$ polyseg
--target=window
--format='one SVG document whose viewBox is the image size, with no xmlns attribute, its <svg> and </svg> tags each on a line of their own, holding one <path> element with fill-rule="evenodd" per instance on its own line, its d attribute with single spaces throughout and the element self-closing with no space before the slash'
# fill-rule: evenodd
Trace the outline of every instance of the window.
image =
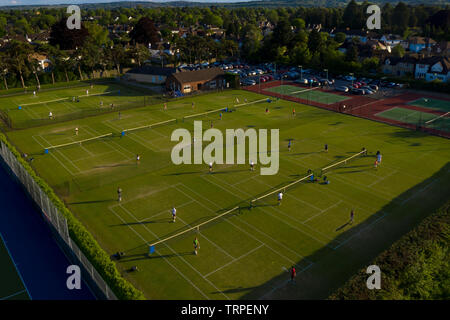
<svg viewBox="0 0 450 320">
<path fill-rule="evenodd" d="M 216 88 L 216 81 L 214 81 L 216 80 L 212 81 L 209 83 L 209 87 L 213 89 L 214 88 Z"/>
</svg>

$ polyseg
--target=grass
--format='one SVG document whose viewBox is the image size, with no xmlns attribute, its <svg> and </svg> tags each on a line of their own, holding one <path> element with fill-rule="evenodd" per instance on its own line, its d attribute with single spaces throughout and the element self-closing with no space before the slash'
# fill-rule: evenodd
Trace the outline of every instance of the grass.
<svg viewBox="0 0 450 320">
<path fill-rule="evenodd" d="M 310 101 L 313 101 L 324 104 L 335 104 L 333 103 L 344 101 L 349 99 L 349 97 L 321 91 L 317 88 L 311 88 L 313 89 L 299 87 L 290 85 L 280 85 L 282 86 L 272 87 L 264 90 L 290 96 L 291 96 Z"/>
<path fill-rule="evenodd" d="M 2 277 L 0 289 L 0 300 L 28 300 L 29 298 L 27 291 L 21 279 L 21 277 L 4 242 L 3 238 L 0 234 L 0 273 Z"/>
<path fill-rule="evenodd" d="M 69 119 L 95 115 L 105 112 L 122 109 L 128 106 L 135 106 L 144 105 L 144 98 L 150 103 L 150 93 L 145 96 L 141 90 L 136 89 L 114 83 L 108 83 L 100 84 L 96 83 L 92 88 L 90 86 L 78 87 L 37 92 L 36 97 L 31 90 L 28 94 L 5 97 L 0 97 L 0 110 L 6 113 L 12 121 L 12 127 L 17 128 L 25 128 L 38 125 L 44 125 L 61 120 L 65 121 Z M 152 100 L 154 101 L 158 98 L 155 94 Z M 48 116 L 52 111 L 53 119 Z"/>
<path fill-rule="evenodd" d="M 450 101 L 431 98 L 421 98 L 416 100 L 415 100 L 408 103 L 409 105 L 426 108 L 446 112 L 450 112 Z"/>
<path fill-rule="evenodd" d="M 270 298 L 324 298 L 352 274 L 420 221 L 432 208 L 439 207 L 450 195 L 448 161 L 450 154 L 450 142 L 445 139 L 295 103 L 297 117 L 292 117 L 292 102 L 279 100 L 275 103 L 262 102 L 239 107 L 235 112 L 224 113 L 221 121 L 217 113 L 181 120 L 185 116 L 233 105 L 234 99 L 256 101 L 267 97 L 244 91 L 225 91 L 170 102 L 166 111 L 161 104 L 124 111 L 119 119 L 115 113 L 33 128 L 8 132 L 9 139 L 23 152 L 33 159 L 32 166 L 54 189 L 108 253 L 125 252 L 125 256 L 116 262 L 121 273 L 150 299 L 247 299 Z M 280 169 L 277 175 L 265 176 L 259 175 L 259 163 L 253 173 L 247 165 L 215 165 L 213 174 L 209 174 L 206 165 L 173 165 L 170 159 L 172 147 L 179 142 L 169 140 L 174 129 L 181 128 L 192 130 L 194 120 L 202 120 L 204 129 L 212 125 L 223 132 L 230 128 L 280 129 Z M 287 191 L 280 207 L 274 195 L 258 202 L 253 209 L 247 208 L 250 200 L 306 175 L 309 168 L 316 171 L 359 152 L 365 146 L 370 153 L 326 173 L 330 184 L 304 182 Z M 156 252 L 148 258 L 148 245 L 157 240 L 177 233 L 220 214 L 236 206 L 240 209 L 195 232 L 156 246 Z M 84 139 L 113 132 L 113 136 L 44 153 L 45 147 Z M 179 121 L 171 124 L 129 132 L 123 138 L 119 133 L 124 129 L 165 121 L 174 118 Z M 296 264 L 298 274 L 297 285 L 287 283 L 289 267 Z M 373 164 L 377 149 L 383 154 L 383 163 L 375 170 Z M 193 254 L 192 242 L 197 235 L 201 245 L 198 257 Z M 171 223 L 170 208 L 177 207 L 177 222 Z M 117 202 L 117 187 L 123 189 L 123 202 Z M 355 222 L 348 224 L 350 209 L 355 209 Z M 291 152 L 286 149 L 289 138 L 293 141 Z M 128 272 L 132 266 L 138 266 L 139 272 Z M 329 145 L 329 152 L 323 152 L 324 143 Z M 142 157 L 138 165 L 135 160 L 137 153 Z M 79 127 L 79 136 L 74 135 L 74 127 Z"/>
<path fill-rule="evenodd" d="M 395 107 L 388 110 L 376 114 L 376 116 L 412 124 L 421 125 L 426 126 L 426 127 L 448 132 L 450 129 L 450 119 L 447 117 L 449 116 L 438 118 L 440 116 L 435 114 L 404 108 L 399 107 Z"/>
</svg>

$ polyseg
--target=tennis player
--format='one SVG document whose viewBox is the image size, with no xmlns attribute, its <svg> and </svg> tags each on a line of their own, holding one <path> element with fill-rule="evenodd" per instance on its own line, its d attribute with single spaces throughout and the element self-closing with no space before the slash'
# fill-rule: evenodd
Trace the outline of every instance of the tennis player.
<svg viewBox="0 0 450 320">
<path fill-rule="evenodd" d="M 250 163 L 250 170 L 253 171 L 254 171 L 254 163 L 252 160 Z"/>
<path fill-rule="evenodd" d="M 328 144 L 325 144 L 324 149 L 325 152 L 328 152 Z"/>
<path fill-rule="evenodd" d="M 283 193 L 281 192 L 279 192 L 277 197 L 278 203 L 278 205 L 281 205 L 281 202 L 283 197 Z"/>
<path fill-rule="evenodd" d="M 296 113 L 295 109 L 294 107 L 292 111 L 293 117 L 295 117 Z"/>
<path fill-rule="evenodd" d="M 136 156 L 136 163 L 139 164 L 140 164 L 140 156 L 138 153 Z"/>
<path fill-rule="evenodd" d="M 197 237 L 196 236 L 193 242 L 194 250 L 194 254 L 197 255 L 198 253 L 199 248 L 200 250 L 200 245 Z"/>
<path fill-rule="evenodd" d="M 291 140 L 289 140 L 288 145 L 288 150 L 290 153 L 291 149 Z"/>
<path fill-rule="evenodd" d="M 354 211 L 352 208 L 350 215 L 350 224 L 352 224 L 354 220 Z"/>
<path fill-rule="evenodd" d="M 213 170 L 212 166 L 213 168 L 213 165 L 211 161 L 209 164 L 209 172 L 212 172 Z"/>
<path fill-rule="evenodd" d="M 78 127 L 76 127 L 75 130 L 75 135 L 79 136 L 78 135 Z"/>
<path fill-rule="evenodd" d="M 49 119 L 53 119 L 53 115 L 51 111 L 49 113 Z"/>
<path fill-rule="evenodd" d="M 176 209 L 174 206 L 171 211 L 172 215 L 172 222 L 174 223 L 176 220 Z"/>
<path fill-rule="evenodd" d="M 122 190 L 120 187 L 117 189 L 118 197 L 118 201 L 121 202 L 122 200 Z"/>
<path fill-rule="evenodd" d="M 377 151 L 376 156 L 377 156 L 377 160 L 378 164 L 381 164 L 382 159 L 382 155 L 381 155 L 380 151 Z"/>
</svg>

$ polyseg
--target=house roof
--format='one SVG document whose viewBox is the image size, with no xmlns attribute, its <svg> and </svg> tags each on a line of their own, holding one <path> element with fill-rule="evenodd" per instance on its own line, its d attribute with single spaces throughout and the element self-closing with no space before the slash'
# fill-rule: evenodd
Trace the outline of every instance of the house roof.
<svg viewBox="0 0 450 320">
<path fill-rule="evenodd" d="M 427 43 L 431 44 L 436 43 L 433 39 L 429 38 L 421 37 L 413 37 L 408 39 L 411 44 L 427 44 Z"/>
<path fill-rule="evenodd" d="M 150 66 L 141 66 L 143 67 L 134 68 L 128 71 L 127 73 L 140 74 L 155 75 L 168 76 L 177 72 L 177 68 L 166 68 Z"/>
<path fill-rule="evenodd" d="M 179 82 L 182 83 L 186 83 L 207 80 L 211 80 L 218 76 L 223 75 L 226 73 L 220 68 L 209 68 L 207 69 L 202 69 L 194 71 L 185 71 L 174 74 L 173 73 L 173 77 Z"/>
<path fill-rule="evenodd" d="M 447 74 L 450 70 L 450 59 L 447 57 L 437 56 L 433 56 L 435 57 L 426 58 L 419 61 L 418 62 L 419 64 L 432 66 L 440 62 L 443 68 L 442 74 Z"/>
<path fill-rule="evenodd" d="M 389 65 L 394 66 L 398 64 L 399 63 L 404 63 L 415 64 L 417 61 L 417 59 L 413 57 L 409 56 L 405 56 L 401 58 L 397 57 L 390 57 L 386 58 L 384 62 L 386 63 L 387 60 L 389 60 Z"/>
</svg>

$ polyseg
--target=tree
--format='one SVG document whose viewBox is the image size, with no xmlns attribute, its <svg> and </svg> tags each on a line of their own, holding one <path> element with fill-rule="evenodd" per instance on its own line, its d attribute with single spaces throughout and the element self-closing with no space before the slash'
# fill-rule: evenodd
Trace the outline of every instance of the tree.
<svg viewBox="0 0 450 320">
<path fill-rule="evenodd" d="M 0 74 L 2 75 L 4 83 L 5 89 L 8 90 L 8 85 L 6 77 L 8 73 L 8 70 L 9 66 L 6 54 L 0 51 Z"/>
<path fill-rule="evenodd" d="M 82 23 L 80 29 L 68 29 L 66 23 L 68 18 L 63 18 L 58 22 L 51 27 L 49 43 L 54 46 L 59 46 L 60 49 L 65 50 L 72 50 L 78 47 L 81 47 L 89 34 L 88 30 L 85 27 Z"/>
<path fill-rule="evenodd" d="M 146 17 L 142 17 L 137 23 L 133 29 L 129 34 L 132 41 L 136 44 L 142 44 L 148 47 L 150 43 L 152 47 L 156 45 L 160 40 L 157 28 L 156 28 L 153 21 Z"/>
<path fill-rule="evenodd" d="M 337 32 L 339 33 L 336 33 L 335 37 L 335 41 L 339 43 L 343 43 L 344 42 L 346 38 L 346 34 L 342 32 Z"/>
<path fill-rule="evenodd" d="M 391 52 L 393 56 L 400 58 L 402 58 L 405 54 L 405 50 L 402 45 L 398 45 L 394 47 Z"/>
<path fill-rule="evenodd" d="M 315 29 L 313 29 L 310 33 L 309 35 L 308 44 L 309 51 L 313 54 L 319 51 L 323 48 L 324 44 L 323 39 L 319 32 Z"/>
<path fill-rule="evenodd" d="M 16 41 L 12 41 L 10 45 L 7 47 L 6 51 L 9 58 L 8 60 L 10 65 L 14 71 L 16 71 L 19 76 L 21 83 L 22 88 L 25 88 L 24 77 L 29 74 L 30 70 L 28 62 L 28 57 L 32 50 L 31 46 L 27 43 L 20 42 Z"/>
</svg>

